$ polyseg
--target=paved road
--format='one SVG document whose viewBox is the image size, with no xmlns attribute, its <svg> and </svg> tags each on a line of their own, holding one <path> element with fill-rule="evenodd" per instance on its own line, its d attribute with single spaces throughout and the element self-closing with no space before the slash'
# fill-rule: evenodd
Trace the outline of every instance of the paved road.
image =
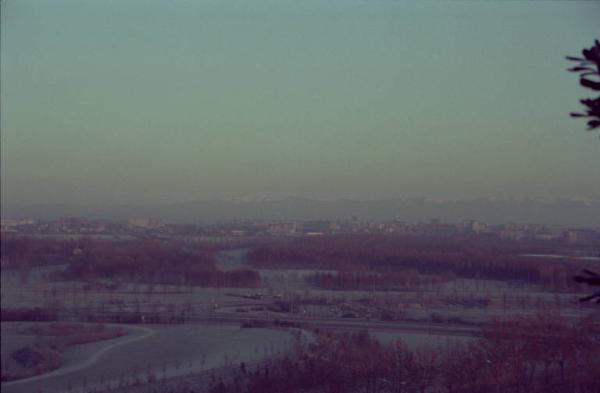
<svg viewBox="0 0 600 393">
<path fill-rule="evenodd" d="M 281 326 L 289 326 L 310 329 L 318 328 L 322 329 L 353 330 L 379 330 L 388 332 L 411 333 L 424 333 L 436 335 L 459 336 L 465 336 L 476 337 L 481 336 L 481 325 L 437 323 L 421 321 L 390 321 L 370 320 L 359 318 L 319 317 L 288 313 L 241 313 L 222 311 L 214 311 L 212 312 L 196 312 L 186 314 L 184 319 L 172 322 L 176 324 L 211 323 L 238 324 L 251 323 L 258 327 Z M 98 321 L 117 322 L 107 318 L 114 317 L 115 313 L 108 313 L 96 312 L 90 315 L 88 310 L 87 316 L 92 321 Z M 56 316 L 58 320 L 71 321 L 76 321 L 80 319 L 81 313 L 76 311 L 65 311 Z M 130 324 L 139 317 L 132 313 L 122 313 L 122 322 Z M 152 321 L 156 324 L 160 324 L 159 319 L 154 319 L 151 313 L 144 313 L 145 321 Z"/>
</svg>

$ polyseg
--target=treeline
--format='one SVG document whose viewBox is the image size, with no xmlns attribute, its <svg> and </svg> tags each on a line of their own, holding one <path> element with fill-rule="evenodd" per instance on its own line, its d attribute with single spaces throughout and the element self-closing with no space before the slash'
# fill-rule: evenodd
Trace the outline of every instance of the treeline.
<svg viewBox="0 0 600 393">
<path fill-rule="evenodd" d="M 72 259 L 66 272 L 67 278 L 73 278 L 89 280 L 100 278 L 122 281 L 152 284 L 163 284 L 226 287 L 255 287 L 260 285 L 260 278 L 257 272 L 250 270 L 221 271 L 216 268 L 213 250 L 207 250 L 197 246 L 190 246 L 176 242 L 161 242 L 154 240 L 136 240 L 115 242 L 97 241 L 91 242 L 88 247 L 79 251 Z"/>
<path fill-rule="evenodd" d="M 57 315 L 55 310 L 48 309 L 44 308 L 33 308 L 29 309 L 25 308 L 16 308 L 10 309 L 6 308 L 2 308 L 0 311 L 0 321 L 4 322 L 11 321 L 31 321 L 40 322 L 53 321 L 57 320 Z"/>
<path fill-rule="evenodd" d="M 257 272 L 249 269 L 229 271 L 218 270 L 215 264 L 215 246 L 196 244 L 191 245 L 173 240 L 145 239 L 117 240 L 102 240 L 85 237 L 77 239 L 55 239 L 51 238 L 8 236 L 2 235 L 2 267 L 9 269 L 13 268 L 21 272 L 25 282 L 30 269 L 35 266 L 60 263 L 68 265 L 66 270 L 54 272 L 49 277 L 54 280 L 81 280 L 92 281 L 104 279 L 120 282 L 206 286 L 221 287 L 256 287 L 260 285 L 260 277 Z"/>
<path fill-rule="evenodd" d="M 248 254 L 248 258 L 255 266 L 265 268 L 301 268 L 348 271 L 354 270 L 374 272 L 389 275 L 410 269 L 429 275 L 443 275 L 454 274 L 460 277 L 519 281 L 544 285 L 556 289 L 571 289 L 579 287 L 572 279 L 573 274 L 584 264 L 552 259 L 523 258 L 522 254 L 533 254 L 556 251 L 557 245 L 547 245 L 537 242 L 525 243 L 521 242 L 463 236 L 445 237 L 375 235 L 336 235 L 320 237 L 296 239 L 288 242 L 253 248 Z"/>
<path fill-rule="evenodd" d="M 18 268 L 25 264 L 33 264 L 37 266 L 62 263 L 72 255 L 74 249 L 89 241 L 85 239 L 71 240 L 73 239 L 66 240 L 44 237 L 20 236 L 9 234 L 0 234 L 0 257 L 2 261 L 2 267 L 13 268 Z"/>
<path fill-rule="evenodd" d="M 411 269 L 403 269 L 403 270 L 384 273 L 360 271 L 320 272 L 313 273 L 306 276 L 306 281 L 320 288 L 334 290 L 387 290 L 413 288 L 417 288 L 423 285 L 430 285 L 442 283 L 446 280 L 442 276 L 436 275 L 425 275 L 419 274 L 417 270 Z"/>
<path fill-rule="evenodd" d="M 530 318 L 498 323 L 486 331 L 483 338 L 464 343 L 457 341 L 442 348 L 424 347 L 412 350 L 399 341 L 384 345 L 364 333 L 338 336 L 321 333 L 315 342 L 288 355 L 251 372 L 242 367 L 230 378 L 212 383 L 211 393 L 327 392 L 332 393 L 425 393 L 429 392 L 460 393 L 592 393 L 600 391 L 600 334 L 598 325 L 590 320 L 581 320 L 574 324 L 554 315 L 545 315 Z"/>
</svg>

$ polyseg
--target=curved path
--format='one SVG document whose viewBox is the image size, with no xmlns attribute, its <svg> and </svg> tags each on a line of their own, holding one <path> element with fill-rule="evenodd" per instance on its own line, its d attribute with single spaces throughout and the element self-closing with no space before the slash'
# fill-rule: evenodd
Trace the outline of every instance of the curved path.
<svg viewBox="0 0 600 393">
<path fill-rule="evenodd" d="M 42 380 L 48 378 L 63 375 L 84 369 L 94 364 L 107 352 L 117 347 L 148 338 L 156 333 L 156 331 L 147 327 L 135 326 L 128 326 L 128 329 L 131 329 L 140 331 L 144 334 L 137 335 L 119 340 L 101 348 L 86 360 L 83 362 L 69 366 L 60 368 L 48 373 L 8 382 L 2 383 L 1 387 L 5 387 Z"/>
</svg>

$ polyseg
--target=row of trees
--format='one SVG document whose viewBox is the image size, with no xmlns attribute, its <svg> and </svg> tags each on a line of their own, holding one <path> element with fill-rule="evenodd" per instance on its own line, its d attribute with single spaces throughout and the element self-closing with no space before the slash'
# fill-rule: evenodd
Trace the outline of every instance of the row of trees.
<svg viewBox="0 0 600 393">
<path fill-rule="evenodd" d="M 404 277 L 408 268 L 423 274 L 434 275 L 454 274 L 461 277 L 506 280 L 513 280 L 544 285 L 556 289 L 576 289 L 579 285 L 572 280 L 573 274 L 584 265 L 555 259 L 526 258 L 522 254 L 537 254 L 557 252 L 556 245 L 533 242 L 528 243 L 461 236 L 450 237 L 402 236 L 372 235 L 340 235 L 315 238 L 298 239 L 286 243 L 257 247 L 249 252 L 248 257 L 255 266 L 266 268 L 305 268 L 346 271 L 366 271 L 389 275 L 403 272 L 398 277 Z"/>
<path fill-rule="evenodd" d="M 54 272 L 51 278 L 57 280 L 79 280 L 94 281 L 100 279 L 108 279 L 114 281 L 159 284 L 191 285 L 219 287 L 256 287 L 260 285 L 260 277 L 257 272 L 248 269 L 231 271 L 222 271 L 217 269 L 214 256 L 215 250 L 214 246 L 198 245 L 191 245 L 176 241 L 146 240 L 102 240 L 87 238 L 65 240 L 33 237 L 6 236 L 2 235 L 2 256 L 3 268 L 12 269 L 20 272 L 25 282 L 31 267 L 54 263 L 69 264 L 65 272 Z"/>
<path fill-rule="evenodd" d="M 423 285 L 432 285 L 444 282 L 444 277 L 437 275 L 422 275 L 413 269 L 402 269 L 404 270 L 395 271 L 384 274 L 376 272 L 360 271 L 322 272 L 316 272 L 306 276 L 306 280 L 317 287 L 332 290 L 390 290 L 397 289 L 418 288 Z"/>
<path fill-rule="evenodd" d="M 65 240 L 43 237 L 19 236 L 4 233 L 0 235 L 0 257 L 3 268 L 21 268 L 25 265 L 40 266 L 62 263 L 72 255 L 74 249 L 78 248 L 86 240 Z"/>
<path fill-rule="evenodd" d="M 600 391 L 600 328 L 590 320 L 581 320 L 574 324 L 553 314 L 541 314 L 536 317 L 498 323 L 486 331 L 483 338 L 466 343 L 453 342 L 443 348 L 423 347 L 412 350 L 400 341 L 384 345 L 364 333 L 351 335 L 320 334 L 314 343 L 252 373 L 241 370 L 227 382 L 221 381 L 212 387 L 212 393 L 246 392 L 250 393 L 287 392 L 321 392 L 336 393 L 367 392 L 421 393 L 432 392 L 463 393 L 542 393 L 583 393 Z"/>
<path fill-rule="evenodd" d="M 73 277 L 86 279 L 105 278 L 130 282 L 222 287 L 255 287 L 260 285 L 260 278 L 257 272 L 250 270 L 221 271 L 215 266 L 214 252 L 200 247 L 192 247 L 176 242 L 138 241 L 123 242 L 97 242 L 91 247 L 82 251 L 72 259 L 67 274 Z"/>
</svg>

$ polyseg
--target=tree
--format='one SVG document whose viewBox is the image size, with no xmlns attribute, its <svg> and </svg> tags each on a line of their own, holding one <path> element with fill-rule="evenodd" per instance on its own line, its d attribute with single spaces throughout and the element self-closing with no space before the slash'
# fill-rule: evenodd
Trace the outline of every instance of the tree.
<svg viewBox="0 0 600 393">
<path fill-rule="evenodd" d="M 567 70 L 571 72 L 579 73 L 580 81 L 580 85 L 594 91 L 600 91 L 600 42 L 595 39 L 595 45 L 587 49 L 582 49 L 582 57 L 577 57 L 567 56 L 566 59 L 571 61 L 578 62 L 577 66 Z M 588 130 L 592 130 L 600 128 L 600 96 L 593 98 L 586 98 L 579 101 L 586 107 L 585 113 L 570 113 L 571 117 L 583 117 L 588 118 Z"/>
</svg>

